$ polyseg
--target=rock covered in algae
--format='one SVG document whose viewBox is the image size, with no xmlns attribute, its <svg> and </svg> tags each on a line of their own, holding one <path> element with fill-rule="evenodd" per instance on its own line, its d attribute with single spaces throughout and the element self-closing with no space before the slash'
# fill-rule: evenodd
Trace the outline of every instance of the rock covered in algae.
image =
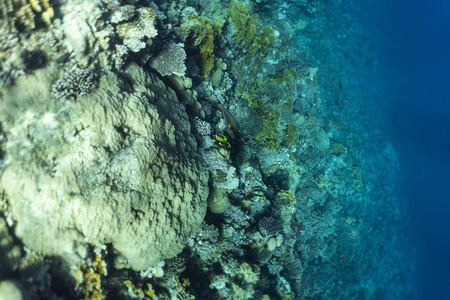
<svg viewBox="0 0 450 300">
<path fill-rule="evenodd" d="M 16 222 L 16 234 L 29 248 L 47 255 L 61 255 L 72 264 L 87 255 L 89 247 L 100 243 L 111 244 L 115 254 L 114 267 L 119 268 L 130 267 L 136 270 L 143 270 L 178 254 L 182 249 L 188 236 L 197 230 L 206 212 L 206 201 L 208 194 L 208 173 L 196 151 L 196 143 L 190 132 L 188 117 L 173 91 L 165 86 L 154 74 L 147 73 L 135 65 L 130 65 L 120 77 L 112 72 L 106 72 L 100 77 L 98 87 L 87 94 L 70 101 L 62 102 L 51 95 L 51 85 L 58 77 L 58 71 L 53 66 L 18 80 L 5 95 L 0 107 L 0 119 L 6 139 L 3 145 L 5 167 L 0 179 L 0 188 L 9 201 L 9 209 Z"/>
</svg>

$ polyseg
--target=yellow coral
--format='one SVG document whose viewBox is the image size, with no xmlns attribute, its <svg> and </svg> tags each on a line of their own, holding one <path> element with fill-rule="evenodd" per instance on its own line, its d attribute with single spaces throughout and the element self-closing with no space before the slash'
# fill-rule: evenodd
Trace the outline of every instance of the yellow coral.
<svg viewBox="0 0 450 300">
<path fill-rule="evenodd" d="M 39 12 L 41 12 L 42 11 L 41 4 L 39 0 L 29 0 L 29 2 L 34 11 Z M 44 0 L 44 1 L 47 5 L 48 7 L 48 2 Z"/>
<path fill-rule="evenodd" d="M 157 299 L 155 293 L 151 284 L 147 283 L 147 289 L 145 290 L 144 291 L 142 287 L 137 287 L 130 281 L 128 280 L 123 283 L 127 286 L 128 290 L 128 293 L 130 297 L 140 299 L 147 299 L 145 300 L 152 299 Z"/>
<path fill-rule="evenodd" d="M 183 281 L 182 286 L 185 288 L 191 285 L 190 284 L 190 283 L 188 279 L 184 278 L 183 277 Z"/>
<path fill-rule="evenodd" d="M 42 14 L 41 17 L 44 22 L 48 24 L 52 21 L 51 20 L 54 16 L 54 11 L 52 7 L 48 6 Z"/>
<path fill-rule="evenodd" d="M 149 299 L 156 299 L 156 297 L 155 293 L 151 284 L 147 283 L 147 290 L 144 291 L 145 294 L 151 298 Z"/>
<path fill-rule="evenodd" d="M 254 14 L 253 15 L 249 15 L 251 8 L 248 3 L 243 3 L 232 1 L 229 8 L 229 15 L 232 23 L 236 30 L 235 35 L 236 42 L 237 44 L 243 41 L 243 46 L 244 48 L 248 47 L 254 36 L 259 25 L 258 19 L 258 15 Z"/>
<path fill-rule="evenodd" d="M 269 46 L 274 42 L 276 38 L 274 29 L 270 27 L 266 26 L 267 27 L 264 27 L 262 31 L 253 39 L 252 48 L 249 52 L 253 55 L 259 50 L 260 50 L 262 54 L 265 54 L 268 47 Z"/>
<path fill-rule="evenodd" d="M 176 276 L 173 278 L 175 285 L 175 286 L 177 293 L 177 299 L 195 300 L 195 297 L 189 294 L 186 290 L 186 289 L 190 284 L 189 280 L 187 279 L 183 279 L 183 284 L 180 283 L 178 276 Z"/>
<path fill-rule="evenodd" d="M 75 289 L 83 295 L 85 299 L 105 299 L 106 295 L 106 291 L 102 287 L 101 282 L 102 276 L 106 275 L 106 264 L 99 255 L 96 255 L 93 262 L 83 263 L 78 266 L 74 266 L 71 268 L 72 274 L 75 280 Z"/>
<path fill-rule="evenodd" d="M 30 30 L 35 28 L 35 13 L 39 14 L 42 20 L 48 24 L 49 24 L 54 16 L 54 11 L 47 0 L 5 0 L 0 2 L 0 26 L 4 26 L 12 29 L 16 26 L 16 22 L 22 24 L 26 29 Z"/>
<path fill-rule="evenodd" d="M 318 188 L 326 190 L 329 190 L 330 180 L 326 177 L 322 175 L 320 175 L 314 179 L 313 182 Z"/>
</svg>

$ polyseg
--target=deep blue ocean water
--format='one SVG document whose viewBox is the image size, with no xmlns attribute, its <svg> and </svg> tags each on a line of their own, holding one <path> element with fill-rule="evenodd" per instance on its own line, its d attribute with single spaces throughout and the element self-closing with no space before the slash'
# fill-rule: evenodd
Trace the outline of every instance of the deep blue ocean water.
<svg viewBox="0 0 450 300">
<path fill-rule="evenodd" d="M 441 0 L 437 1 L 398 1 L 377 0 L 357 3 L 355 12 L 346 7 L 342 13 L 332 9 L 331 15 L 339 20 L 345 13 L 345 9 L 354 17 L 357 13 L 367 12 L 366 16 L 360 16 L 358 23 L 369 37 L 365 41 L 364 32 L 359 32 L 359 40 L 363 42 L 360 48 L 371 47 L 370 42 L 375 40 L 380 42 L 379 72 L 372 82 L 366 82 L 369 93 L 376 93 L 377 83 L 381 92 L 371 99 L 361 91 L 358 97 L 366 97 L 366 105 L 362 101 L 359 105 L 366 108 L 365 114 L 371 114 L 373 123 L 377 123 L 374 119 L 380 117 L 376 111 L 382 106 L 387 108 L 382 112 L 387 121 L 383 129 L 399 154 L 400 167 L 398 195 L 405 200 L 408 211 L 409 233 L 412 239 L 411 257 L 415 257 L 412 261 L 403 263 L 412 265 L 414 282 L 410 282 L 415 288 L 417 295 L 409 295 L 414 299 L 450 299 L 450 94 L 450 2 Z M 350 65 L 341 62 L 340 69 L 348 67 L 347 78 L 352 78 L 351 72 L 357 68 L 357 61 L 352 61 Z M 374 75 L 354 74 L 356 85 L 365 85 L 361 77 Z M 375 38 L 370 28 L 378 28 L 383 36 Z M 362 119 L 355 116 L 355 123 L 362 127 Z M 340 48 L 344 53 L 352 47 L 349 43 L 348 49 Z M 372 105 L 369 102 L 374 100 L 380 102 Z M 364 145 L 354 145 L 361 150 Z M 380 270 L 390 268 L 380 265 Z M 339 61 L 335 60 L 331 64 L 338 65 Z M 351 101 L 358 101 L 356 95 Z M 367 126 L 360 131 L 368 130 Z M 386 239 L 386 247 L 390 243 Z M 372 155 L 376 155 L 375 148 Z"/>
<path fill-rule="evenodd" d="M 391 139 L 400 154 L 401 174 L 403 179 L 402 190 L 409 204 L 411 221 L 411 229 L 418 248 L 416 267 L 416 283 L 420 299 L 450 299 L 450 122 L 450 1 L 386 1 L 384 11 L 389 14 L 389 26 L 385 27 L 387 42 L 386 50 L 389 81 L 389 129 Z"/>
</svg>

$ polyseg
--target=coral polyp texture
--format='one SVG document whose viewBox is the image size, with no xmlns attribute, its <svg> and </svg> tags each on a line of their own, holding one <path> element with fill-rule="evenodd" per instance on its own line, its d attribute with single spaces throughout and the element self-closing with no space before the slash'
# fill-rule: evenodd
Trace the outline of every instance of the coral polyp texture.
<svg viewBox="0 0 450 300">
<path fill-rule="evenodd" d="M 0 107 L 3 131 L 10 137 L 4 148 L 4 170 L 0 180 L 0 187 L 7 197 L 11 210 L 11 217 L 17 222 L 16 233 L 29 248 L 47 255 L 61 255 L 69 261 L 76 262 L 85 257 L 90 246 L 100 243 L 110 244 L 116 255 L 114 266 L 118 268 L 146 269 L 176 255 L 181 251 L 188 236 L 198 230 L 206 211 L 206 200 L 208 193 L 208 172 L 196 151 L 196 142 L 190 134 L 187 116 L 172 90 L 168 89 L 155 75 L 149 74 L 136 65 L 130 65 L 120 77 L 112 72 L 101 78 L 97 88 L 73 101 L 61 102 L 51 95 L 51 84 L 57 77 L 58 71 L 53 67 L 39 71 L 36 75 L 21 78 L 11 90 L 6 93 Z"/>
<path fill-rule="evenodd" d="M 145 38 L 149 39 L 153 38 L 157 35 L 157 31 L 154 24 L 156 18 L 156 14 L 154 10 L 150 8 L 139 8 L 137 11 L 137 17 L 129 22 L 120 24 L 117 27 L 117 32 L 119 36 L 123 39 L 124 45 L 128 47 L 132 52 L 137 52 L 146 47 Z"/>
<path fill-rule="evenodd" d="M 186 71 L 185 61 L 186 57 L 186 53 L 182 44 L 171 44 L 164 49 L 159 55 L 152 60 L 150 66 L 156 70 L 163 76 L 166 76 L 174 74 L 180 76 L 184 76 Z"/>
</svg>

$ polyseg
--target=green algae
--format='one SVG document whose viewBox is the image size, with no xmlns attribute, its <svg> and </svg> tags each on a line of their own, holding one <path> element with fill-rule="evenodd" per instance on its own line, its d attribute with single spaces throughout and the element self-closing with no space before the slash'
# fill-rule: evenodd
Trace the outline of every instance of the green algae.
<svg viewBox="0 0 450 300">
<path fill-rule="evenodd" d="M 274 28 L 267 26 L 261 29 L 258 19 L 260 17 L 256 14 L 251 14 L 251 6 L 247 3 L 232 1 L 229 7 L 229 18 L 235 29 L 235 44 L 241 44 L 244 49 L 248 49 L 252 56 L 256 54 L 258 50 L 262 53 L 262 55 L 266 54 L 267 49 L 276 39 Z"/>
<path fill-rule="evenodd" d="M 293 100 L 291 95 L 294 90 L 298 76 L 295 69 L 287 69 L 276 73 L 272 76 L 267 76 L 263 78 L 257 78 L 254 76 L 249 80 L 244 83 L 238 83 L 235 91 L 235 95 L 247 100 L 250 107 L 256 111 L 261 119 L 262 127 L 256 138 L 257 142 L 264 146 L 270 151 L 275 151 L 279 150 L 280 146 L 290 146 L 295 145 L 298 141 L 297 127 L 293 124 L 289 124 L 282 130 L 280 130 L 280 119 L 282 109 L 286 107 L 292 107 Z"/>
<path fill-rule="evenodd" d="M 345 152 L 345 147 L 341 144 L 337 143 L 333 143 L 332 145 L 331 143 L 330 149 L 333 154 L 338 155 L 339 155 Z"/>
<path fill-rule="evenodd" d="M 180 26 L 181 30 L 187 35 L 192 37 L 193 41 L 193 46 L 198 48 L 198 54 L 196 58 L 197 64 L 199 65 L 202 74 L 205 78 L 209 76 L 210 72 L 214 66 L 214 48 L 215 50 L 214 41 L 222 37 L 222 29 L 224 22 L 221 18 L 216 18 L 213 22 L 206 17 L 195 15 L 188 16 L 188 21 Z"/>
<path fill-rule="evenodd" d="M 236 31 L 235 36 L 235 40 L 236 44 L 242 43 L 242 47 L 246 48 L 250 45 L 256 33 L 256 31 L 259 25 L 258 16 L 257 14 L 250 14 L 251 8 L 248 3 L 243 3 L 232 1 L 229 7 L 229 17 Z"/>
<path fill-rule="evenodd" d="M 298 133 L 297 126 L 295 126 L 295 124 L 290 123 L 284 128 L 282 132 L 283 132 L 281 144 L 283 146 L 289 147 L 297 144 L 299 139 L 299 135 Z"/>
<path fill-rule="evenodd" d="M 259 35 L 255 36 L 252 43 L 252 49 L 248 52 L 254 56 L 259 49 L 263 55 L 266 54 L 267 48 L 276 40 L 275 31 L 272 27 L 267 26 L 262 29 L 262 30 Z"/>
</svg>

